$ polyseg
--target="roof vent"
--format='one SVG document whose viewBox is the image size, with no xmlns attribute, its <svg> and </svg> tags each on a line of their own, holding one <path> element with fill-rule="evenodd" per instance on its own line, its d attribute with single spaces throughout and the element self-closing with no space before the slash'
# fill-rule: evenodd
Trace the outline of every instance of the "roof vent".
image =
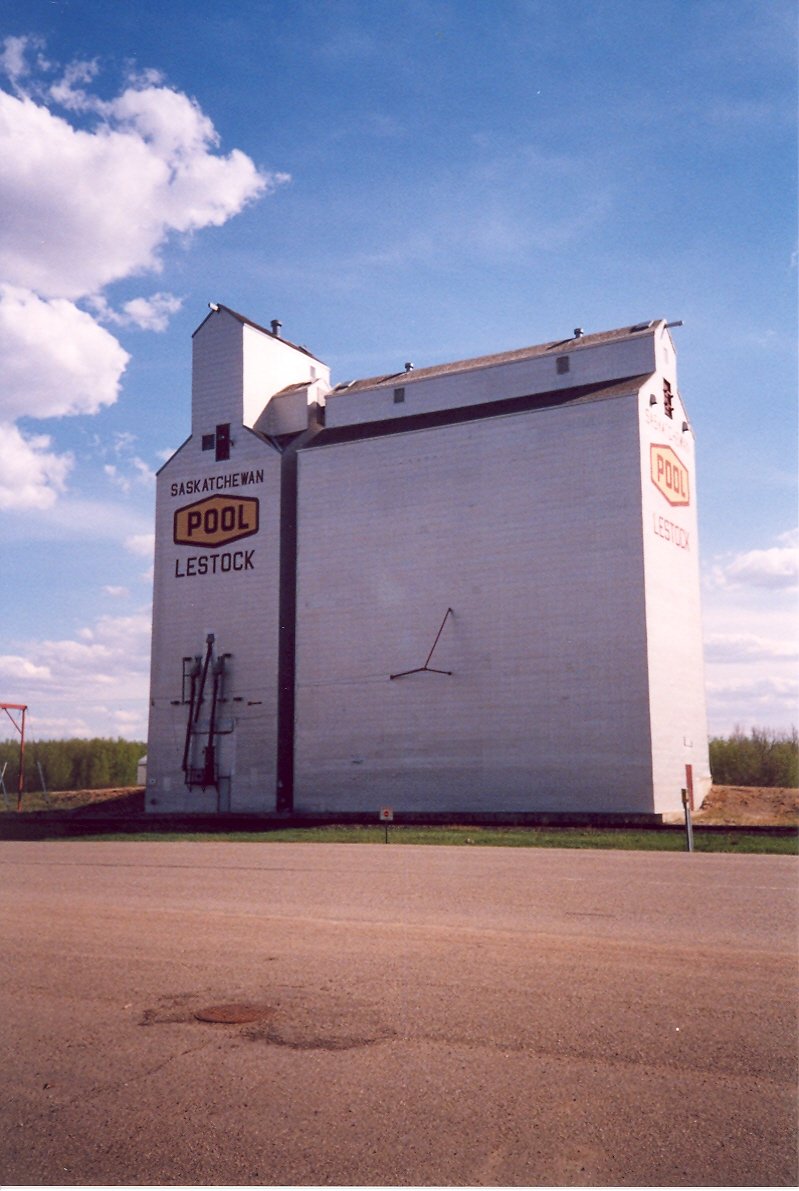
<svg viewBox="0 0 799 1191">
<path fill-rule="evenodd" d="M 413 370 L 414 366 L 412 362 L 405 362 L 404 367 L 406 374 Z"/>
<path fill-rule="evenodd" d="M 273 319 L 270 324 L 272 333 L 274 337 L 279 338 L 282 324 L 279 320 Z"/>
<path fill-rule="evenodd" d="M 584 333 L 583 329 L 579 327 L 574 328 L 574 338 L 578 339 L 583 337 Z"/>
</svg>

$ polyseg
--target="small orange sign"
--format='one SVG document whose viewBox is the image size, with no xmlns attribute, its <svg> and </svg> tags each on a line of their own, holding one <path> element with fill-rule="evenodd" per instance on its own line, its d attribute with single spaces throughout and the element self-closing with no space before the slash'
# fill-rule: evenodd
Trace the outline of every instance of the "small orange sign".
<svg viewBox="0 0 799 1191">
<path fill-rule="evenodd" d="M 258 498 L 221 496 L 216 495 L 177 509 L 174 514 L 173 534 L 174 544 L 211 548 L 229 544 L 257 533 L 259 525 L 259 503 Z"/>
<path fill-rule="evenodd" d="M 686 506 L 690 504 L 690 487 L 688 470 L 670 446 L 663 444 L 650 444 L 650 464 L 652 481 L 671 506 Z"/>
</svg>

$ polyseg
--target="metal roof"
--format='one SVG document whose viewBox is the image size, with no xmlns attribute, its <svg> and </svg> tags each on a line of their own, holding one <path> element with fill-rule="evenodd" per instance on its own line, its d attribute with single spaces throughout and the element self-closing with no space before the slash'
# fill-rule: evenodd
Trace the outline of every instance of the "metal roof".
<svg viewBox="0 0 799 1191">
<path fill-rule="evenodd" d="M 520 361 L 548 354 L 565 354 L 572 351 L 630 338 L 643 338 L 652 334 L 657 327 L 665 325 L 665 320 L 660 319 L 594 334 L 584 334 L 533 346 L 437 365 L 355 380 L 335 386 L 329 396 L 336 396 L 361 390 L 400 384 L 411 384 L 416 380 L 427 379 L 442 375 Z"/>
<path fill-rule="evenodd" d="M 324 363 L 310 351 L 307 347 L 293 343 L 281 335 L 275 335 L 272 330 L 266 328 L 244 315 L 221 303 L 209 303 L 211 311 L 193 333 L 194 336 L 215 312 L 223 311 L 230 315 L 244 325 L 249 326 L 270 337 L 275 339 L 293 349 L 303 353 L 320 363 Z"/>
</svg>

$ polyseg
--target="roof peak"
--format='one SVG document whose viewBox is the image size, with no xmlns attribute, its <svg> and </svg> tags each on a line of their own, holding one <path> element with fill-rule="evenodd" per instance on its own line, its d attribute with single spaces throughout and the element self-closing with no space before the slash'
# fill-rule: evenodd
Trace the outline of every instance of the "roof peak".
<svg viewBox="0 0 799 1191">
<path fill-rule="evenodd" d="M 243 314 L 222 303 L 214 302 L 208 302 L 210 311 L 195 330 L 192 337 L 198 332 L 215 313 L 224 312 L 231 316 L 243 325 L 249 326 L 256 330 L 317 361 L 323 363 L 318 357 L 305 346 L 294 343 L 276 332 L 282 325 L 278 319 L 273 320 L 271 330 L 265 327 Z"/>
</svg>

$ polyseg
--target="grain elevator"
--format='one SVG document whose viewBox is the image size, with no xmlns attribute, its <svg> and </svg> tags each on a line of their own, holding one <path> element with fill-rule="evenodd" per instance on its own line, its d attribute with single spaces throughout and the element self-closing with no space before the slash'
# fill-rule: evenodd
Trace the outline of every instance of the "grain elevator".
<svg viewBox="0 0 799 1191">
<path fill-rule="evenodd" d="M 693 432 L 680 396 L 670 327 L 663 319 L 477 358 L 332 384 L 328 368 L 305 348 L 221 305 L 215 304 L 193 336 L 191 435 L 158 475 L 147 800 L 148 812 L 374 815 L 384 806 L 400 815 L 659 814 L 680 809 L 683 787 L 699 806 L 710 783 L 703 679 Z"/>
</svg>

